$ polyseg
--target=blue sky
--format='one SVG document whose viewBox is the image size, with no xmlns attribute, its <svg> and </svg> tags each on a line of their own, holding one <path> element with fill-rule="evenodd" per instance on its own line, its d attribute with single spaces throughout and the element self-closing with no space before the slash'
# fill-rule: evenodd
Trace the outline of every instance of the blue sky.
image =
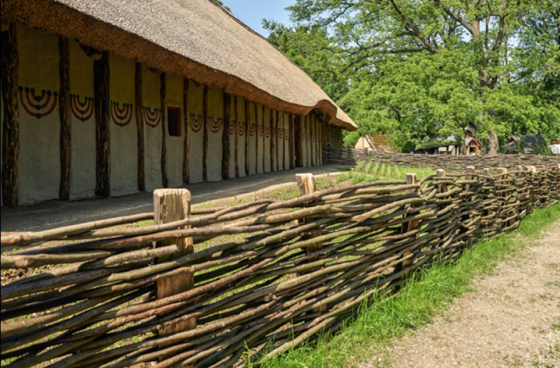
<svg viewBox="0 0 560 368">
<path fill-rule="evenodd" d="M 235 16 L 254 30 L 265 37 L 268 37 L 268 32 L 262 28 L 262 18 L 271 19 L 285 24 L 290 22 L 289 19 L 289 15 L 285 8 L 295 3 L 295 0 L 222 0 L 223 3 L 230 8 Z"/>
</svg>

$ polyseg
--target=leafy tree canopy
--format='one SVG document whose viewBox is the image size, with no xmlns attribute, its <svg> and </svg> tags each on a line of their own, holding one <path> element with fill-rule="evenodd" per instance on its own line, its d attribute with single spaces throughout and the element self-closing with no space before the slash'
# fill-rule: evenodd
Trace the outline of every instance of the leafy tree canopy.
<svg viewBox="0 0 560 368">
<path fill-rule="evenodd" d="M 388 132 L 399 149 L 432 135 L 462 135 L 466 126 L 476 130 L 479 138 L 486 139 L 488 152 L 495 152 L 511 134 L 542 134 L 548 140 L 556 138 L 560 132 L 560 5 L 554 0 L 428 0 L 421 2 L 410 0 L 297 0 L 297 4 L 288 8 L 295 26 L 289 27 L 269 21 L 263 23 L 271 32 L 269 40 L 301 67 L 343 107 L 358 124 L 363 133 Z M 360 134 L 354 132 L 346 135 L 345 142 L 352 145 Z"/>
</svg>

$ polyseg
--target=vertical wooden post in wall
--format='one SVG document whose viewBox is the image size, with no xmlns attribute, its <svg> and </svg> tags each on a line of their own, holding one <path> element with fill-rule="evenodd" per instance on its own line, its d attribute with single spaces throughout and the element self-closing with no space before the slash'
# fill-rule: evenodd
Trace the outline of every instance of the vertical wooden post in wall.
<svg viewBox="0 0 560 368">
<path fill-rule="evenodd" d="M 161 158 L 161 162 L 162 184 L 164 188 L 168 188 L 169 185 L 167 171 L 167 145 L 168 123 L 168 114 L 166 100 L 166 73 L 162 72 L 160 75 L 160 102 L 161 106 L 162 126 L 162 135 Z"/>
<path fill-rule="evenodd" d="M 254 122 L 255 120 L 255 170 L 255 174 L 259 173 L 258 169 L 259 163 L 258 157 L 259 149 L 259 134 L 258 113 L 258 107 L 256 103 L 254 103 L 254 107 L 255 117 Z"/>
<path fill-rule="evenodd" d="M 207 165 L 208 153 L 208 126 L 207 122 L 208 116 L 208 86 L 204 86 L 203 93 L 203 151 L 203 181 L 207 181 L 208 177 L 207 176 L 208 169 Z"/>
<path fill-rule="evenodd" d="M 249 101 L 245 99 L 244 98 L 245 116 L 245 153 L 245 176 L 249 176 L 249 125 L 250 121 L 249 116 Z"/>
<path fill-rule="evenodd" d="M 286 170 L 286 154 L 288 151 L 286 146 L 288 141 L 286 138 L 286 134 L 287 134 L 285 127 L 285 115 L 286 115 L 283 111 L 282 113 L 282 121 L 283 141 L 282 160 L 282 164 L 283 170 Z"/>
<path fill-rule="evenodd" d="M 290 113 L 289 118 L 289 128 L 288 126 L 289 134 L 289 143 L 288 141 L 289 149 L 288 147 L 289 154 L 288 159 L 289 157 L 289 168 L 291 169 L 295 169 L 295 144 L 294 123 L 294 114 Z"/>
<path fill-rule="evenodd" d="M 69 43 L 67 38 L 59 36 L 58 44 L 59 50 L 59 77 L 60 81 L 59 100 L 59 110 L 60 132 L 59 144 L 60 148 L 60 172 L 59 195 L 59 200 L 68 200 L 70 192 L 70 176 L 71 154 L 71 122 L 70 99 L 70 85 L 69 62 Z"/>
<path fill-rule="evenodd" d="M 190 217 L 191 213 L 190 209 L 191 193 L 186 189 L 158 189 L 154 191 L 154 223 L 157 225 L 182 220 Z M 194 284 L 194 274 L 192 273 L 162 279 L 157 281 L 157 298 L 160 299 L 186 291 L 193 288 Z M 174 258 L 181 257 L 194 251 L 193 238 L 172 238 L 157 242 L 156 247 L 176 245 L 178 249 L 178 253 L 168 256 L 157 258 L 157 263 L 162 263 Z M 165 336 L 196 328 L 196 317 L 173 325 L 164 327 L 158 331 L 158 336 Z M 182 229 L 191 228 L 187 226 Z"/>
<path fill-rule="evenodd" d="M 279 160 L 279 153 L 280 149 L 279 142 L 279 135 L 280 137 L 279 130 L 279 111 L 276 111 L 275 124 L 275 142 L 276 140 L 275 149 L 276 171 L 279 171 L 280 167 Z"/>
<path fill-rule="evenodd" d="M 303 138 L 304 140 L 302 125 L 302 115 L 295 115 L 294 124 L 294 129 L 295 163 L 295 167 L 304 167 L 303 154 Z"/>
<path fill-rule="evenodd" d="M 305 174 L 296 174 L 296 180 L 302 196 L 316 192 L 316 187 L 314 177 L 311 173 L 307 173 Z M 318 243 L 308 246 L 305 250 L 306 254 L 310 254 L 322 248 L 322 243 Z M 310 239 L 315 238 L 321 236 L 321 230 L 316 230 L 310 232 L 303 237 L 306 239 Z M 323 313 L 327 311 L 327 305 L 324 305 L 313 310 L 316 314 L 318 312 Z M 314 221 L 313 217 L 308 219 L 299 220 L 300 223 L 303 224 Z M 320 256 L 315 256 L 308 260 L 308 262 L 312 262 L 317 260 Z"/>
<path fill-rule="evenodd" d="M 221 174 L 222 180 L 227 180 L 229 177 L 230 155 L 230 139 L 229 135 L 231 122 L 230 118 L 231 96 L 224 92 L 223 95 L 223 118 L 222 151 L 222 163 Z"/>
<path fill-rule="evenodd" d="M 142 64 L 136 61 L 135 66 L 135 115 L 137 127 L 137 189 L 142 192 L 145 191 L 145 157 L 144 134 L 143 105 L 143 87 Z"/>
<path fill-rule="evenodd" d="M 19 61 L 18 48 L 16 34 L 16 24 L 10 23 L 5 30 L 3 25 L 1 33 L 1 80 L 3 111 L 2 150 L 2 193 L 3 205 L 10 208 L 18 206 L 18 176 L 19 146 L 19 112 L 18 97 L 19 75 Z"/>
<path fill-rule="evenodd" d="M 238 158 L 239 154 L 238 148 L 239 126 L 240 122 L 238 113 L 237 100 L 237 96 L 234 96 L 233 100 L 234 106 L 234 117 L 235 121 L 234 130 L 235 148 L 234 152 L 235 168 L 235 177 L 238 178 L 240 177 Z"/>
<path fill-rule="evenodd" d="M 96 128 L 96 186 L 95 195 L 102 198 L 108 198 L 110 195 L 110 103 L 110 91 L 109 86 L 110 80 L 109 59 L 109 55 L 107 51 L 103 51 L 100 60 L 94 60 L 94 101 Z"/>
<path fill-rule="evenodd" d="M 261 114 L 262 122 L 263 133 L 262 140 L 262 149 L 263 153 L 262 158 L 262 171 L 264 174 L 265 170 L 265 166 L 266 168 L 265 162 L 266 150 L 265 152 L 266 147 L 265 140 L 265 108 L 266 107 L 262 106 L 262 116 Z"/>
<path fill-rule="evenodd" d="M 188 106 L 188 102 L 189 80 L 186 78 L 184 78 L 183 83 L 183 120 L 184 130 L 183 157 L 183 169 L 182 167 L 183 183 L 186 184 L 190 184 L 190 132 L 189 121 Z"/>
<path fill-rule="evenodd" d="M 270 115 L 269 119 L 270 129 L 270 170 L 271 172 L 276 171 L 275 168 L 275 158 L 274 154 L 275 148 L 275 138 L 274 117 L 274 110 L 270 109 Z"/>
<path fill-rule="evenodd" d="M 312 165 L 311 156 L 311 136 L 311 121 L 309 113 L 306 117 L 306 152 L 307 150 L 306 159 L 307 165 L 308 167 Z"/>
</svg>

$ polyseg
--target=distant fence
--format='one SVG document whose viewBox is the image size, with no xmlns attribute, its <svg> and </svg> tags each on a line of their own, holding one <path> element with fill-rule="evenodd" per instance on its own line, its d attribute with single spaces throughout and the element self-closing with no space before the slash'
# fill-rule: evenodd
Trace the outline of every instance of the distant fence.
<svg viewBox="0 0 560 368">
<path fill-rule="evenodd" d="M 159 190 L 154 193 L 155 213 L 89 223 L 45 231 L 2 234 L 1 247 L 27 247 L 25 252 L 1 257 L 1 269 L 42 268 L 42 273 L 12 281 L 1 288 L 1 358 L 8 367 L 31 367 L 44 363 L 51 367 L 130 367 L 149 361 L 159 368 L 172 366 L 231 367 L 277 355 L 309 339 L 333 332 L 357 316 L 359 306 L 372 302 L 372 296 L 389 297 L 420 267 L 455 258 L 479 239 L 498 235 L 517 228 L 519 223 L 533 208 L 555 204 L 560 200 L 560 166 L 543 168 L 521 167 L 515 171 L 497 167 L 494 174 L 478 165 L 457 173 L 441 170 L 419 180 L 411 173 L 403 180 L 374 182 L 320 191 L 315 190 L 313 177 L 309 174 L 297 175 L 303 196 L 285 201 L 260 201 L 190 213 L 190 193 L 185 190 Z M 125 225 L 155 216 L 156 224 L 144 227 Z M 47 247 L 46 241 L 59 242 Z"/>
<path fill-rule="evenodd" d="M 323 149 L 323 162 L 326 164 L 356 164 L 361 161 L 371 161 L 376 163 L 393 165 L 403 167 L 428 167 L 460 172 L 471 166 L 479 168 L 487 168 L 494 169 L 498 168 L 517 169 L 517 166 L 555 167 L 560 161 L 560 157 L 556 156 L 545 156 L 520 154 L 478 155 L 447 155 L 412 154 L 382 152 L 374 151 L 370 149 L 324 146 Z"/>
</svg>

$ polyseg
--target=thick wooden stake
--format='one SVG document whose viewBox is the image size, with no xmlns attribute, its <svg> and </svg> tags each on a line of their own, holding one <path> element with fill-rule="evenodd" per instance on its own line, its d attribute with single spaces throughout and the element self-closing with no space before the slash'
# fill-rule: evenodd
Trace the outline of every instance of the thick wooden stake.
<svg viewBox="0 0 560 368">
<path fill-rule="evenodd" d="M 282 116 L 282 123 L 283 139 L 283 143 L 282 160 L 282 164 L 283 170 L 286 170 L 286 160 L 287 146 L 286 132 L 285 125 L 285 114 L 283 111 Z"/>
<path fill-rule="evenodd" d="M 230 118 L 231 98 L 229 94 L 223 92 L 223 118 L 222 141 L 222 168 L 221 172 L 222 180 L 226 180 L 229 179 L 230 155 L 230 138 L 229 134 L 230 130 Z"/>
<path fill-rule="evenodd" d="M 302 116 L 298 114 L 295 116 L 294 127 L 294 133 L 295 155 L 295 167 L 304 167 L 303 152 L 303 141 L 304 139 L 302 125 Z"/>
<path fill-rule="evenodd" d="M 296 174 L 296 180 L 302 196 L 314 193 L 316 191 L 316 187 L 314 178 L 313 174 L 307 173 L 305 174 Z M 305 248 L 306 254 L 312 253 L 322 248 L 322 243 L 316 243 Z M 312 231 L 305 235 L 304 239 L 310 239 L 321 236 L 321 230 L 317 231 Z M 312 310 L 316 313 L 318 312 L 323 313 L 327 311 L 327 306 L 325 305 Z M 314 218 L 299 220 L 299 224 L 303 224 L 314 221 Z M 320 258 L 320 256 L 315 256 L 308 260 L 312 262 Z"/>
<path fill-rule="evenodd" d="M 185 219 L 190 217 L 190 212 L 191 193 L 186 189 L 159 189 L 154 191 L 154 222 L 156 225 L 168 223 Z M 193 288 L 194 284 L 194 273 L 176 276 L 157 281 L 157 298 L 160 299 L 186 291 Z M 194 251 L 193 238 L 181 238 L 177 239 L 173 238 L 161 242 L 157 242 L 156 247 L 160 247 L 172 245 L 177 245 L 179 252 L 173 255 L 157 258 L 157 263 L 167 262 L 171 259 L 181 257 Z M 196 317 L 186 321 L 162 328 L 158 331 L 158 336 L 165 336 L 196 328 Z M 183 227 L 183 229 L 191 228 L 190 226 Z"/>
<path fill-rule="evenodd" d="M 161 158 L 161 162 L 162 184 L 164 188 L 168 188 L 169 184 L 167 172 L 167 147 L 168 121 L 168 114 L 166 102 L 166 73 L 162 72 L 160 75 L 160 101 L 161 105 L 162 127 L 162 137 Z"/>
<path fill-rule="evenodd" d="M 401 229 L 401 233 L 409 232 L 417 229 L 419 225 L 419 221 L 412 221 L 403 224 Z M 407 173 L 406 180 L 408 185 L 412 185 L 417 184 L 418 181 L 415 173 Z M 412 257 L 403 261 L 402 266 L 403 269 L 411 265 L 412 263 Z M 415 193 L 418 189 L 409 189 L 406 193 Z M 408 251 L 403 254 L 403 257 L 406 257 L 412 253 L 412 251 Z"/>
<path fill-rule="evenodd" d="M 186 78 L 184 78 L 183 83 L 183 116 L 184 128 L 185 136 L 184 134 L 183 155 L 183 168 L 182 172 L 183 176 L 183 184 L 190 184 L 190 136 L 189 121 L 188 106 L 188 102 L 189 80 Z"/>
<path fill-rule="evenodd" d="M 135 114 L 137 129 L 137 186 L 139 191 L 144 192 L 145 190 L 145 156 L 144 133 L 143 108 L 143 87 L 142 64 L 136 61 L 135 66 Z"/>
<path fill-rule="evenodd" d="M 249 126 L 250 122 L 249 115 L 249 102 L 246 98 L 244 101 L 245 113 L 245 121 L 246 119 L 245 128 L 245 175 L 249 177 L 249 142 Z"/>
<path fill-rule="evenodd" d="M 234 115 L 235 123 L 234 128 L 235 150 L 234 154 L 235 156 L 235 177 L 238 178 L 240 177 L 239 166 L 238 158 L 239 152 L 238 144 L 239 134 L 239 130 L 238 132 L 240 122 L 239 119 L 237 103 L 237 96 L 234 96 Z"/>
<path fill-rule="evenodd" d="M 94 99 L 96 130 L 96 188 L 95 192 L 96 196 L 107 199 L 110 195 L 110 172 L 111 168 L 110 163 L 110 91 L 109 86 L 110 80 L 109 59 L 109 55 L 107 51 L 103 51 L 100 59 L 94 61 Z"/>
<path fill-rule="evenodd" d="M 1 37 L 1 81 L 3 109 L 2 152 L 2 193 L 3 205 L 10 208 L 18 206 L 18 176 L 19 146 L 19 112 L 18 97 L 19 75 L 19 61 L 18 48 L 16 34 L 16 24 L 10 23 L 6 30 L 2 28 Z"/>
<path fill-rule="evenodd" d="M 70 192 L 70 177 L 71 155 L 71 122 L 70 99 L 70 85 L 69 62 L 69 43 L 67 38 L 59 36 L 59 73 L 60 84 L 59 97 L 59 110 L 60 132 L 59 144 L 60 148 L 60 172 L 59 195 L 59 200 L 69 200 Z"/>
<path fill-rule="evenodd" d="M 207 181 L 208 177 L 207 176 L 208 169 L 207 165 L 208 151 L 208 126 L 207 122 L 208 116 L 208 86 L 204 86 L 203 95 L 203 125 L 204 123 L 203 132 L 203 181 Z"/>
</svg>

